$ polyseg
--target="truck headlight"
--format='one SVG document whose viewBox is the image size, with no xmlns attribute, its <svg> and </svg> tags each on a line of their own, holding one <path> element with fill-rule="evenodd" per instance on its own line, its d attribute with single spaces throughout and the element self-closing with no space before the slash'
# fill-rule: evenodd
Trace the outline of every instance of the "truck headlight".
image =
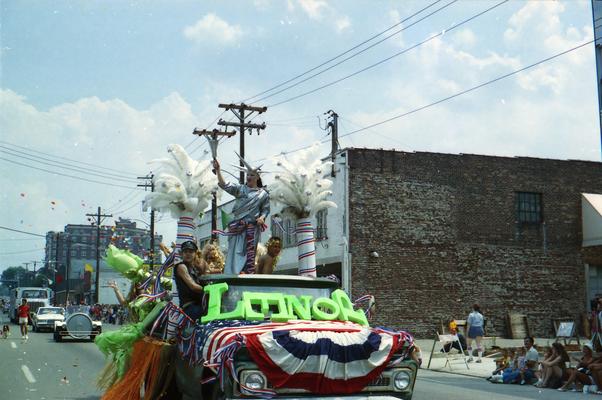
<svg viewBox="0 0 602 400">
<path fill-rule="evenodd" d="M 399 371 L 401 372 L 397 372 L 394 376 L 394 380 L 393 380 L 395 388 L 398 390 L 405 390 L 409 385 L 411 381 L 411 378 L 409 373 L 405 371 Z"/>
<path fill-rule="evenodd" d="M 266 384 L 266 379 L 262 373 L 255 371 L 245 373 L 242 379 L 242 384 L 247 387 L 254 390 L 261 389 L 265 388 Z"/>
</svg>

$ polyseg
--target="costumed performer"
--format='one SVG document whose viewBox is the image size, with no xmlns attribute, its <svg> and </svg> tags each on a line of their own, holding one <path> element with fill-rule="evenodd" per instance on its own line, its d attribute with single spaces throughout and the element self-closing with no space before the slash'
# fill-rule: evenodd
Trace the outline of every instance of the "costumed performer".
<svg viewBox="0 0 602 400">
<path fill-rule="evenodd" d="M 269 239 L 266 244 L 267 249 L 267 253 L 258 258 L 256 274 L 272 274 L 275 268 L 278 261 L 282 246 L 281 239 L 274 236 Z"/>
<path fill-rule="evenodd" d="M 269 194 L 263 187 L 260 175 L 260 168 L 253 168 L 241 158 L 246 168 L 246 184 L 242 185 L 225 181 L 222 175 L 219 162 L 214 159 L 214 167 L 218 180 L 218 186 L 236 198 L 232 211 L 234 218 L 228 225 L 228 251 L 224 270 L 225 274 L 238 274 L 242 273 L 251 274 L 255 272 L 255 254 L 261 231 L 270 212 Z"/>
<path fill-rule="evenodd" d="M 223 254 L 217 245 L 212 243 L 207 243 L 203 248 L 200 254 L 200 262 L 203 269 L 203 274 L 219 274 L 223 272 L 225 263 L 225 259 Z"/>
<path fill-rule="evenodd" d="M 203 305 L 203 300 L 204 290 L 203 286 L 199 284 L 199 276 L 202 272 L 194 266 L 194 257 L 198 247 L 194 241 L 187 241 L 181 244 L 181 251 L 182 261 L 176 265 L 174 277 L 179 297 L 180 306 L 189 317 L 196 321 L 204 314 Z"/>
</svg>

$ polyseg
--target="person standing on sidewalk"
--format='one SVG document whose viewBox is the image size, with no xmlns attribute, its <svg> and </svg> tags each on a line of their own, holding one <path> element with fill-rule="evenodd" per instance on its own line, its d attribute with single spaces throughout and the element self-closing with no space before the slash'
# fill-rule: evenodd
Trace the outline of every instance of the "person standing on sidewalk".
<svg viewBox="0 0 602 400">
<path fill-rule="evenodd" d="M 23 340 L 28 340 L 28 332 L 29 312 L 30 308 L 27 304 L 27 299 L 22 299 L 22 305 L 18 307 L 18 315 L 21 334 Z"/>
<path fill-rule="evenodd" d="M 482 343 L 482 339 L 484 335 L 484 318 L 480 311 L 480 306 L 476 302 L 473 306 L 473 311 L 469 315 L 466 322 L 467 323 L 468 347 L 467 349 L 469 358 L 468 361 L 469 362 L 473 361 L 473 351 L 472 344 L 475 339 L 476 341 L 478 357 L 476 362 L 480 364 L 483 352 Z"/>
</svg>

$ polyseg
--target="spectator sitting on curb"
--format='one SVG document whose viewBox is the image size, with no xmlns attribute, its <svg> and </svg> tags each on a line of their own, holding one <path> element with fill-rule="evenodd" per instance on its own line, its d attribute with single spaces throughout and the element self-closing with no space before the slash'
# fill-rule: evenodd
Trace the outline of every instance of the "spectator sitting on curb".
<svg viewBox="0 0 602 400">
<path fill-rule="evenodd" d="M 562 379 L 566 368 L 566 364 L 569 360 L 568 354 L 561 343 L 557 342 L 552 344 L 552 357 L 541 362 L 542 368 L 542 374 L 541 381 L 536 384 L 537 387 L 542 388 L 558 388 L 562 386 Z"/>
<path fill-rule="evenodd" d="M 516 357 L 516 363 L 515 368 L 507 368 L 502 375 L 493 375 L 490 380 L 494 383 L 517 383 L 524 384 L 529 383 L 535 378 L 535 369 L 539 361 L 539 356 L 537 351 L 534 346 L 534 339 L 528 335 L 524 340 L 524 356 L 520 357 Z"/>
<path fill-rule="evenodd" d="M 565 384 L 557 389 L 560 391 L 567 391 L 572 385 L 579 385 L 584 386 L 593 384 L 589 366 L 594 361 L 593 352 L 593 345 L 590 343 L 585 343 L 582 349 L 583 356 L 578 362 L 576 368 L 572 368 L 568 371 L 569 377 Z M 575 392 L 581 388 L 575 386 Z"/>
<path fill-rule="evenodd" d="M 502 349 L 502 356 L 495 360 L 496 364 L 496 369 L 492 372 L 492 376 L 495 375 L 502 374 L 504 370 L 511 367 L 511 363 L 513 360 L 515 355 L 513 350 L 504 348 L 506 349 Z M 491 377 L 489 377 L 488 380 L 491 380 Z"/>
</svg>

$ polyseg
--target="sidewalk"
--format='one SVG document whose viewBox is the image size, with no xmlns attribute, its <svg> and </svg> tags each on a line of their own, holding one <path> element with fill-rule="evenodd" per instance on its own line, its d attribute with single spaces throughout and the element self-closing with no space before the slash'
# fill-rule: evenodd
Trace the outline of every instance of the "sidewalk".
<svg viewBox="0 0 602 400">
<path fill-rule="evenodd" d="M 495 360 L 501 355 L 494 353 L 482 358 L 482 363 L 472 362 L 465 364 L 462 357 L 456 354 L 452 355 L 451 365 L 446 365 L 447 360 L 444 354 L 440 351 L 442 347 L 438 342 L 435 345 L 433 355 L 431 360 L 431 349 L 433 348 L 433 340 L 425 339 L 416 339 L 415 341 L 420 348 L 422 353 L 422 364 L 421 368 L 439 372 L 444 372 L 483 378 L 489 377 L 496 367 Z M 495 346 L 502 348 L 506 348 L 510 347 L 517 348 L 523 346 L 523 339 L 513 339 L 495 338 Z M 556 340 L 553 338 L 535 338 L 535 344 L 540 354 L 543 358 L 542 352 L 544 347 L 549 346 Z M 493 345 L 492 340 L 486 340 L 484 344 L 487 351 L 489 354 Z M 575 357 L 581 357 L 581 353 L 570 352 L 569 354 Z M 582 339 L 581 344 L 587 342 L 587 339 Z M 431 362 L 428 368 L 429 358 Z M 475 361 L 476 359 L 476 350 L 475 352 Z"/>
</svg>

